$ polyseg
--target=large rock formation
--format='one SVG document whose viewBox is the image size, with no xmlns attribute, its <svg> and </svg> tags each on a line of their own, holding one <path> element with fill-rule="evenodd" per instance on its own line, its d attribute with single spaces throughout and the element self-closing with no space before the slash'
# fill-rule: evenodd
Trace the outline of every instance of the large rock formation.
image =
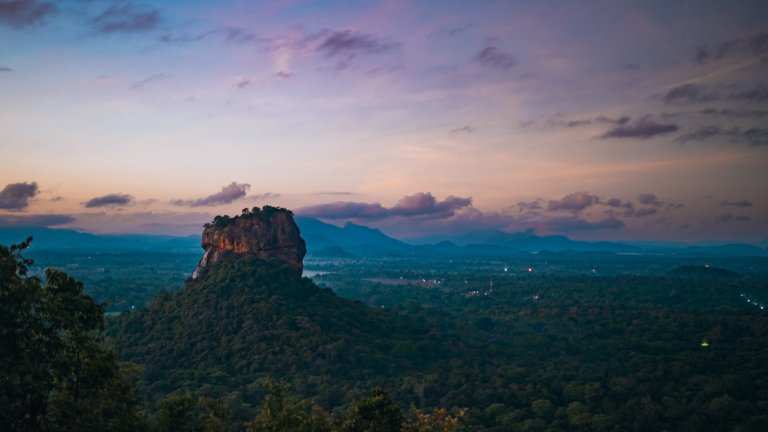
<svg viewBox="0 0 768 432">
<path fill-rule="evenodd" d="M 265 260 L 275 259 L 285 262 L 294 270 L 296 275 L 300 277 L 303 270 L 303 258 L 306 253 L 305 241 L 301 238 L 299 229 L 294 220 L 292 212 L 287 209 L 265 206 L 261 209 L 255 207 L 251 210 L 244 209 L 241 215 L 230 218 L 229 216 L 217 216 L 212 223 L 206 224 L 202 236 L 202 246 L 206 251 L 194 272 L 191 278 L 196 279 L 202 276 L 213 265 L 228 254 L 250 254 Z"/>
</svg>

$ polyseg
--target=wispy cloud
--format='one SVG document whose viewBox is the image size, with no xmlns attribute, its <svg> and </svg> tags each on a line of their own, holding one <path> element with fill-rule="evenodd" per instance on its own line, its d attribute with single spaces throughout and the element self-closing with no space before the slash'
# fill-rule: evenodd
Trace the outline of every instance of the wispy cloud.
<svg viewBox="0 0 768 432">
<path fill-rule="evenodd" d="M 709 125 L 700 127 L 678 137 L 673 140 L 684 144 L 693 141 L 704 141 L 716 139 L 722 139 L 730 142 L 741 143 L 745 143 L 752 146 L 768 145 L 768 128 L 752 128 L 744 129 L 737 127 L 733 127 L 728 129 L 724 129 L 718 126 Z"/>
<path fill-rule="evenodd" d="M 76 219 L 70 215 L 58 214 L 35 214 L 33 215 L 0 215 L 0 227 L 16 227 L 20 226 L 25 227 L 42 227 L 55 226 L 67 224 L 74 222 Z"/>
<path fill-rule="evenodd" d="M 750 216 L 738 215 L 734 215 L 729 213 L 727 214 L 722 214 L 717 216 L 714 220 L 714 225 L 721 225 L 728 224 L 734 222 L 747 222 L 751 220 Z"/>
<path fill-rule="evenodd" d="M 454 215 L 457 210 L 470 206 L 472 202 L 471 198 L 465 198 L 450 196 L 439 202 L 431 193 L 417 193 L 413 195 L 402 197 L 394 206 L 387 208 L 378 203 L 344 202 L 338 202 L 309 206 L 297 209 L 295 213 L 307 216 L 330 219 L 379 219 L 389 217 L 411 217 L 446 218 Z"/>
<path fill-rule="evenodd" d="M 472 134 L 475 130 L 475 128 L 471 126 L 467 125 L 462 127 L 452 129 L 449 131 L 453 134 L 457 134 L 461 133 Z"/>
<path fill-rule="evenodd" d="M 658 210 L 655 208 L 643 208 L 634 212 L 634 216 L 639 218 L 651 215 L 656 214 Z"/>
<path fill-rule="evenodd" d="M 52 3 L 47 1 L 31 0 L 7 0 L 5 1 L 0 1 L 0 24 L 4 24 L 16 28 L 21 28 L 31 26 L 40 22 L 46 17 L 53 15 L 57 12 L 57 7 Z"/>
<path fill-rule="evenodd" d="M 547 208 L 550 211 L 557 211 L 562 210 L 566 211 L 579 212 L 599 202 L 598 196 L 587 192 L 575 192 L 577 193 L 572 193 L 565 196 L 559 200 L 549 200 Z"/>
<path fill-rule="evenodd" d="M 619 229 L 627 226 L 622 220 L 612 217 L 595 221 L 590 221 L 576 217 L 557 217 L 542 219 L 531 225 L 537 232 L 542 232 L 565 233 L 576 231 L 612 229 Z"/>
<path fill-rule="evenodd" d="M 473 56 L 473 60 L 484 66 L 504 71 L 508 71 L 517 64 L 516 60 L 511 54 L 503 52 L 496 47 L 491 45 L 484 48 Z"/>
<path fill-rule="evenodd" d="M 715 100 L 720 99 L 720 95 L 708 87 L 700 84 L 687 83 L 674 87 L 667 92 L 661 99 L 666 103 L 692 103 L 709 102 Z"/>
<path fill-rule="evenodd" d="M 642 193 L 638 195 L 638 200 L 641 204 L 656 207 L 662 207 L 665 203 L 658 198 L 655 194 L 651 193 Z"/>
<path fill-rule="evenodd" d="M 138 89 L 158 82 L 162 81 L 167 78 L 165 73 L 159 73 L 157 74 L 153 74 L 133 83 L 130 87 L 130 89 Z"/>
<path fill-rule="evenodd" d="M 697 48 L 693 56 L 693 62 L 703 65 L 712 62 L 716 62 L 737 55 L 747 55 L 758 56 L 768 54 L 768 32 L 761 32 L 747 36 L 729 39 L 714 45 L 706 46 L 701 46 Z"/>
<path fill-rule="evenodd" d="M 658 123 L 652 120 L 641 120 L 633 125 L 623 126 L 619 126 L 609 130 L 600 137 L 607 139 L 612 138 L 649 139 L 653 137 L 670 133 L 679 130 L 679 125 L 672 123 Z"/>
<path fill-rule="evenodd" d="M 92 198 L 83 204 L 86 208 L 109 207 L 113 207 L 126 206 L 132 204 L 134 200 L 133 196 L 126 194 L 116 193 Z"/>
<path fill-rule="evenodd" d="M 725 207 L 729 206 L 745 208 L 748 207 L 753 207 L 753 203 L 750 201 L 746 200 L 742 200 L 732 201 L 724 200 L 720 202 L 720 206 Z"/>
<path fill-rule="evenodd" d="M 316 51 L 329 57 L 333 57 L 337 56 L 344 57 L 382 53 L 393 50 L 399 47 L 399 43 L 384 40 L 373 35 L 349 30 L 342 30 L 338 31 L 334 31 L 327 35 L 317 47 Z"/>
<path fill-rule="evenodd" d="M 231 203 L 246 196 L 247 192 L 251 186 L 250 184 L 241 184 L 234 182 L 225 186 L 218 192 L 202 198 L 194 199 L 179 199 L 171 201 L 171 204 L 179 206 L 197 207 L 212 206 Z"/>
<path fill-rule="evenodd" d="M 141 5 L 137 5 L 131 2 L 112 5 L 97 16 L 91 20 L 92 27 L 96 32 L 104 34 L 119 33 L 132 33 L 143 32 L 153 30 L 159 25 L 161 19 L 159 11 L 150 7 Z"/>
<path fill-rule="evenodd" d="M 242 44 L 252 42 L 269 42 L 268 38 L 263 37 L 258 34 L 244 28 L 236 27 L 225 27 L 210 30 L 191 35 L 180 35 L 164 34 L 158 38 L 158 42 L 169 44 L 186 44 L 200 41 L 211 38 L 217 38 L 226 43 L 235 44 Z"/>
</svg>

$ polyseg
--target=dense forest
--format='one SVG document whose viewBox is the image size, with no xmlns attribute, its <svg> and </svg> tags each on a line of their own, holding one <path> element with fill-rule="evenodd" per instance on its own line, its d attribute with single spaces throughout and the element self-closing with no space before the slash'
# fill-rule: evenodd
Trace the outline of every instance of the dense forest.
<svg viewBox="0 0 768 432">
<path fill-rule="evenodd" d="M 76 430 L 88 420 L 92 430 L 455 430 L 480 431 L 633 430 L 712 430 L 755 431 L 768 429 L 768 315 L 760 306 L 768 296 L 768 282 L 765 277 L 700 266 L 682 266 L 658 275 L 528 274 L 489 279 L 475 270 L 454 273 L 431 283 L 390 283 L 389 279 L 351 278 L 332 273 L 316 277 L 319 286 L 307 278 L 297 279 L 285 266 L 248 257 L 230 257 L 199 281 L 188 280 L 177 293 L 160 292 L 146 310 L 140 309 L 104 321 L 104 307 L 83 292 L 83 285 L 60 271 L 50 270 L 43 279 L 26 274 L 30 263 L 22 257 L 23 245 L 2 249 L 3 380 L 14 384 L 2 387 L 3 424 L 15 425 L 11 430 Z"/>
</svg>

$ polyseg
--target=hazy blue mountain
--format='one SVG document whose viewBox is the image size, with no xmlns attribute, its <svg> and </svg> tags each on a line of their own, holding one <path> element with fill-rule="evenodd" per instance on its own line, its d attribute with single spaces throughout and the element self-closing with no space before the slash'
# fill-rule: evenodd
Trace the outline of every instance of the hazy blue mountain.
<svg viewBox="0 0 768 432">
<path fill-rule="evenodd" d="M 432 244 L 411 245 L 388 236 L 377 229 L 349 222 L 340 227 L 309 217 L 295 217 L 296 221 L 307 244 L 308 253 L 312 255 L 323 254 L 339 258 L 345 255 L 365 257 L 436 256 L 493 256 L 544 251 L 553 251 L 633 253 L 658 253 L 684 255 L 727 256 L 768 256 L 768 250 L 762 246 L 768 239 L 756 245 L 743 243 L 729 244 L 699 244 L 693 245 L 680 242 L 628 242 L 624 243 L 603 241 L 593 242 L 573 240 L 563 235 L 540 236 L 531 231 L 511 233 L 499 231 L 480 231 L 451 240 L 436 241 Z M 139 250 L 168 251 L 188 251 L 201 249 L 199 235 L 185 237 L 135 234 L 109 235 L 85 233 L 69 229 L 56 229 L 40 227 L 0 227 L 0 245 L 18 243 L 30 236 L 34 237 L 32 250 L 126 251 Z M 465 243 L 469 239 L 479 240 Z"/>
<path fill-rule="evenodd" d="M 321 221 L 315 218 L 297 216 L 295 219 L 307 244 L 308 253 L 313 253 L 320 250 L 335 246 L 357 255 L 374 256 L 388 256 L 394 254 L 401 254 L 410 250 L 411 246 L 384 234 L 380 230 L 348 222 L 342 227 L 335 226 Z"/>
<path fill-rule="evenodd" d="M 345 258 L 349 259 L 353 258 L 357 258 L 357 255 L 351 253 L 338 246 L 332 246 L 313 251 L 310 256 L 316 258 L 323 258 L 327 259 L 340 258 Z"/>
<path fill-rule="evenodd" d="M 693 246 L 685 248 L 684 252 L 689 254 L 700 255 L 734 256 L 768 256 L 768 250 L 749 244 L 723 244 L 725 245 L 709 246 Z"/>
<path fill-rule="evenodd" d="M 31 236 L 35 239 L 29 250 L 88 250 L 99 251 L 108 250 L 112 251 L 135 250 L 163 250 L 167 251 L 180 250 L 200 249 L 200 240 L 198 235 L 183 237 L 155 235 L 130 234 L 118 235 L 99 235 L 80 232 L 68 229 L 56 229 L 40 227 L 0 227 L 0 244 L 9 244 L 18 243 Z"/>
<path fill-rule="evenodd" d="M 489 245 L 502 246 L 522 251 L 534 252 L 542 250 L 559 251 L 591 251 L 630 252 L 638 252 L 642 250 L 638 247 L 622 243 L 601 241 L 597 242 L 576 241 L 562 235 L 544 236 L 535 235 L 532 231 L 525 231 L 513 233 L 509 233 L 498 231 L 484 242 Z"/>
<path fill-rule="evenodd" d="M 55 229 L 40 227 L 0 227 L 0 244 L 8 245 L 18 243 L 31 236 L 34 240 L 29 250 L 87 249 L 102 249 L 107 247 L 103 238 L 92 234 L 78 232 L 73 230 L 65 229 Z"/>
</svg>

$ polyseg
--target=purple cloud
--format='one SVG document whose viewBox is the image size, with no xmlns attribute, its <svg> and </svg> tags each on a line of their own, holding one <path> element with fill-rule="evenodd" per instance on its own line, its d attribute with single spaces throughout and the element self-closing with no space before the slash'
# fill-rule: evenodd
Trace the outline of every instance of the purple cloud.
<svg viewBox="0 0 768 432">
<path fill-rule="evenodd" d="M 296 214 L 329 219 L 378 219 L 390 217 L 447 218 L 455 215 L 457 210 L 471 206 L 472 198 L 466 198 L 450 196 L 441 201 L 437 201 L 431 193 L 417 193 L 413 195 L 402 197 L 395 205 L 390 208 L 383 207 L 380 203 L 338 202 L 308 206 L 296 210 Z"/>
<path fill-rule="evenodd" d="M 660 201 L 655 194 L 651 193 L 642 193 L 638 195 L 638 199 L 641 204 L 656 207 L 660 207 L 664 205 L 664 202 Z"/>
<path fill-rule="evenodd" d="M 528 211 L 539 211 L 543 209 L 542 204 L 542 199 L 537 199 L 530 202 L 521 201 L 517 203 L 518 210 L 521 212 Z"/>
<path fill-rule="evenodd" d="M 321 53 L 328 57 L 340 56 L 345 57 L 360 55 L 383 53 L 397 48 L 400 44 L 382 40 L 372 35 L 347 30 L 331 32 L 315 50 Z"/>
<path fill-rule="evenodd" d="M 602 229 L 617 229 L 625 227 L 625 223 L 617 218 L 612 217 L 605 219 L 592 222 L 576 217 L 558 217 L 545 219 L 532 226 L 536 231 L 563 232 Z"/>
<path fill-rule="evenodd" d="M 0 2 L 0 24 L 5 24 L 11 27 L 18 28 L 22 28 L 36 24 L 47 16 L 55 14 L 57 10 L 56 6 L 51 2 L 34 0 L 7 0 Z"/>
<path fill-rule="evenodd" d="M 120 33 L 131 33 L 147 31 L 155 29 L 158 25 L 160 21 L 160 16 L 159 11 L 145 6 L 137 5 L 131 2 L 127 2 L 119 5 L 112 5 L 99 15 L 94 18 L 91 22 L 92 27 L 98 32 L 103 34 Z"/>
<path fill-rule="evenodd" d="M 578 212 L 599 202 L 599 198 L 595 195 L 584 192 L 575 192 L 577 193 L 572 193 L 565 196 L 559 200 L 550 200 L 548 203 L 548 211 L 557 211 L 561 210 Z"/>
<path fill-rule="evenodd" d="M 735 93 L 730 97 L 733 99 L 740 100 L 744 100 L 750 102 L 763 102 L 768 101 L 768 86 L 761 84 L 757 84 L 754 88 L 750 90 L 742 91 Z"/>
<path fill-rule="evenodd" d="M 35 182 L 28 183 L 25 182 L 21 183 L 13 183 L 6 185 L 0 193 L 0 209 L 11 210 L 22 210 L 28 206 L 28 201 L 34 197 L 39 191 L 38 184 Z"/>
<path fill-rule="evenodd" d="M 196 42 L 213 37 L 220 37 L 223 42 L 234 44 L 241 44 L 251 42 L 266 42 L 269 40 L 245 29 L 237 27 L 226 27 L 206 31 L 195 35 L 189 36 L 184 35 L 180 36 L 166 34 L 159 37 L 158 41 L 169 44 L 182 44 Z"/>
<path fill-rule="evenodd" d="M 692 103 L 707 102 L 719 99 L 720 97 L 717 93 L 702 85 L 689 83 L 687 84 L 679 85 L 669 90 L 661 99 L 666 103 L 675 103 L 679 104 L 686 103 Z"/>
<path fill-rule="evenodd" d="M 462 127 L 452 129 L 449 131 L 453 134 L 464 133 L 468 134 L 472 134 L 475 130 L 475 128 L 471 126 L 467 125 Z"/>
<path fill-rule="evenodd" d="M 750 217 L 741 215 L 726 214 L 722 214 L 717 216 L 714 220 L 714 225 L 720 225 L 727 224 L 731 222 L 746 222 L 750 221 Z"/>
<path fill-rule="evenodd" d="M 13 70 L 12 68 L 3 66 L 1 67 L 0 68 L 0 72 L 12 72 Z"/>
<path fill-rule="evenodd" d="M 604 116 L 601 115 L 594 119 L 595 121 L 596 122 L 601 123 L 605 123 L 614 124 L 620 126 L 627 124 L 630 120 L 630 117 L 626 116 L 623 116 L 615 119 Z"/>
<path fill-rule="evenodd" d="M 744 110 L 718 109 L 714 109 L 711 108 L 698 111 L 699 114 L 716 117 L 724 117 L 747 118 L 762 118 L 768 116 L 768 111 L 762 110 Z"/>
<path fill-rule="evenodd" d="M 643 217 L 655 214 L 657 213 L 657 209 L 655 208 L 643 208 L 638 210 L 634 213 L 635 218 L 636 217 Z"/>
<path fill-rule="evenodd" d="M 117 193 L 118 194 L 110 194 L 98 197 L 93 198 L 84 203 L 84 207 L 89 208 L 107 207 L 114 206 L 124 206 L 132 204 L 134 202 L 134 198 L 130 195 Z"/>
<path fill-rule="evenodd" d="M 684 144 L 691 141 L 700 141 L 708 139 L 713 137 L 720 136 L 724 134 L 720 127 L 714 126 L 705 126 L 698 129 L 688 133 L 680 136 L 674 139 L 675 142 L 679 142 Z"/>
<path fill-rule="evenodd" d="M 693 58 L 694 62 L 702 65 L 714 61 L 718 61 L 736 55 L 749 55 L 758 56 L 768 53 L 768 32 L 763 32 L 744 37 L 736 38 L 724 41 L 714 46 L 702 46 L 697 48 Z"/>
<path fill-rule="evenodd" d="M 512 55 L 503 52 L 493 46 L 487 46 L 477 53 L 472 59 L 482 65 L 491 68 L 507 71 L 516 65 L 516 61 Z"/>
<path fill-rule="evenodd" d="M 197 207 L 208 206 L 212 206 L 231 203 L 241 198 L 245 197 L 247 192 L 251 186 L 250 184 L 239 184 L 233 181 L 232 183 L 223 187 L 221 191 L 203 198 L 188 200 L 179 199 L 171 201 L 171 204 L 179 206 Z"/>
<path fill-rule="evenodd" d="M 70 223 L 75 221 L 75 218 L 69 215 L 55 214 L 41 214 L 37 215 L 0 215 L 0 227 L 8 227 L 31 226 L 35 227 L 42 226 L 44 227 L 61 225 Z"/>
<path fill-rule="evenodd" d="M 744 208 L 749 207 L 753 207 L 753 203 L 752 202 L 747 200 L 731 201 L 724 200 L 720 202 L 720 206 L 724 207 L 729 206 L 739 207 Z"/>
<path fill-rule="evenodd" d="M 146 77 L 134 83 L 130 87 L 130 89 L 136 89 L 158 82 L 164 80 L 166 77 L 165 73 L 160 73 L 158 74 L 154 74 Z"/>
<path fill-rule="evenodd" d="M 637 138 L 645 140 L 657 136 L 677 131 L 680 128 L 675 124 L 663 124 L 648 120 L 642 120 L 631 126 L 621 126 L 611 129 L 601 136 L 601 138 Z"/>
<path fill-rule="evenodd" d="M 610 198 L 602 203 L 610 207 L 619 208 L 624 208 L 629 209 L 633 207 L 633 203 L 629 201 L 625 202 L 618 198 Z"/>
<path fill-rule="evenodd" d="M 733 142 L 737 142 L 745 143 L 751 146 L 768 145 L 768 128 L 752 128 L 744 130 L 737 127 L 726 129 L 722 129 L 717 126 L 704 126 L 675 138 L 674 142 L 679 142 L 684 144 L 693 141 L 703 141 L 720 138 Z"/>
</svg>

